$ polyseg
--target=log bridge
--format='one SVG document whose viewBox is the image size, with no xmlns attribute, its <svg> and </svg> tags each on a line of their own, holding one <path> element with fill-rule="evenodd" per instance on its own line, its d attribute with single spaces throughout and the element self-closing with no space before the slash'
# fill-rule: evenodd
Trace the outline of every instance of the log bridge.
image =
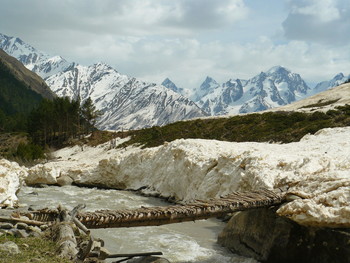
<svg viewBox="0 0 350 263">
<path fill-rule="evenodd" d="M 229 213 L 263 207 L 278 205 L 286 201 L 286 193 L 279 190 L 275 191 L 264 189 L 246 192 L 235 192 L 223 197 L 217 199 L 203 200 L 197 200 L 194 202 L 181 205 L 176 205 L 161 207 L 142 207 L 138 209 L 128 210 L 101 210 L 93 212 L 78 212 L 75 217 L 85 226 L 89 229 L 106 228 L 134 227 L 147 226 L 157 226 L 161 225 L 206 219 L 214 217 L 222 217 Z M 43 209 L 22 214 L 32 220 L 46 222 L 52 222 L 56 220 L 59 214 L 58 210 L 50 209 Z"/>
</svg>

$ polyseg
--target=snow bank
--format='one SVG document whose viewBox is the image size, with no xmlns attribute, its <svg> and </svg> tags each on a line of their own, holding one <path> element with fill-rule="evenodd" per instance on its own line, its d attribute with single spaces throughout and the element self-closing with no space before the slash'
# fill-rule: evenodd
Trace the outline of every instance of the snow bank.
<svg viewBox="0 0 350 263">
<path fill-rule="evenodd" d="M 108 145 L 84 149 L 68 149 L 54 165 L 62 174 L 69 175 L 76 183 L 109 187 L 120 189 L 135 189 L 146 188 L 145 191 L 157 193 L 165 197 L 171 197 L 177 200 L 188 201 L 199 199 L 213 198 L 228 194 L 234 191 L 257 189 L 263 187 L 271 189 L 288 186 L 290 191 L 306 198 L 296 200 L 281 207 L 278 211 L 280 215 L 289 217 L 297 222 L 307 225 L 330 226 L 350 226 L 350 210 L 348 206 L 350 199 L 350 127 L 345 128 L 325 129 L 314 135 L 307 135 L 299 142 L 287 144 L 273 144 L 249 142 L 245 143 L 235 143 L 201 139 L 177 140 L 155 148 L 143 149 L 136 148 L 116 149 L 108 149 Z"/>
<path fill-rule="evenodd" d="M 53 153 L 53 160 L 45 164 L 39 164 L 28 169 L 28 176 L 26 179 L 26 185 L 46 184 L 50 185 L 55 184 L 60 184 L 60 181 L 64 181 L 68 178 L 71 178 L 77 175 L 87 173 L 98 166 L 100 160 L 108 158 L 115 153 L 120 151 L 120 149 L 115 149 L 115 147 L 129 139 L 128 137 L 123 139 L 116 139 L 110 142 L 105 143 L 95 147 L 85 146 L 76 146 L 64 148 Z"/>
<path fill-rule="evenodd" d="M 264 187 L 271 189 L 281 187 L 288 186 L 290 191 L 306 198 L 291 202 L 277 210 L 280 215 L 289 217 L 295 221 L 307 225 L 314 225 L 341 226 L 350 225 L 350 209 L 347 205 L 350 200 L 350 128 L 323 129 L 314 135 L 307 135 L 299 142 L 287 144 L 247 143 L 234 143 L 210 140 L 193 139 L 189 140 L 178 140 L 159 147 L 142 150 L 139 149 L 127 154 L 119 152 L 107 159 L 101 160 L 96 168 L 76 175 L 73 180 L 81 183 L 103 185 L 110 187 L 136 189 L 147 187 L 149 191 L 155 191 L 165 197 L 173 197 L 178 200 L 189 201 L 196 199 L 213 198 L 228 194 L 233 191 L 249 190 Z"/>
<path fill-rule="evenodd" d="M 18 200 L 16 194 L 23 182 L 23 181 L 27 175 L 27 172 L 25 168 L 19 166 L 17 163 L 8 161 L 4 159 L 0 159 L 0 204 L 12 207 L 16 204 Z"/>
</svg>

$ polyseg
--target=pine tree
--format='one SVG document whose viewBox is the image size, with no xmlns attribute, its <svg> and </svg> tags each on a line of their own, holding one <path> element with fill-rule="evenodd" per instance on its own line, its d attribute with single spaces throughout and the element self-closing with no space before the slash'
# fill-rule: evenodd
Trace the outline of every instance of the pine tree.
<svg viewBox="0 0 350 263">
<path fill-rule="evenodd" d="M 96 110 L 96 108 L 92 101 L 91 97 L 90 97 L 86 99 L 81 108 L 81 111 L 82 117 L 85 122 L 85 130 L 86 132 L 90 132 L 95 126 L 97 119 L 101 116 L 101 112 L 98 110 Z"/>
</svg>

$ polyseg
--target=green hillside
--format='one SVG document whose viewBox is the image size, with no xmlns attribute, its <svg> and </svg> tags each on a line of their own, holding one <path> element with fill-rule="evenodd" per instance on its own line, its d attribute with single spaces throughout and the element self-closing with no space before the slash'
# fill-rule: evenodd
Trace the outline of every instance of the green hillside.
<svg viewBox="0 0 350 263">
<path fill-rule="evenodd" d="M 21 131 L 25 130 L 26 117 L 33 109 L 33 108 L 37 107 L 42 99 L 42 96 L 32 90 L 24 82 L 17 80 L 11 71 L 3 61 L 0 61 L 0 129 L 3 131 Z"/>
<path fill-rule="evenodd" d="M 124 147 L 133 144 L 139 144 L 145 147 L 152 147 L 181 138 L 189 138 L 212 139 L 225 141 L 238 142 L 252 141 L 259 142 L 277 142 L 286 143 L 298 141 L 305 135 L 309 133 L 313 134 L 321 129 L 329 127 L 339 127 L 350 126 L 350 105 L 345 105 L 324 113 L 324 112 L 303 113 L 301 112 L 272 112 L 251 114 L 235 116 L 224 118 L 211 118 L 177 122 L 161 127 L 154 127 L 135 131 L 119 132 L 115 136 L 124 137 L 131 136 L 130 140 L 121 146 Z"/>
</svg>

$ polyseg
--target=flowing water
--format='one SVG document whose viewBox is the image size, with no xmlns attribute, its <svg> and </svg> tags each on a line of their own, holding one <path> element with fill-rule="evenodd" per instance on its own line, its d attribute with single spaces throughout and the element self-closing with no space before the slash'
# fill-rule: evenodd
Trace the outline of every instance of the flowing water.
<svg viewBox="0 0 350 263">
<path fill-rule="evenodd" d="M 224 263 L 228 262 L 237 263 L 252 263 L 257 261 L 252 259 L 244 258 L 234 255 L 227 250 L 219 246 L 216 242 L 217 237 L 224 227 L 224 223 L 215 219 L 201 220 L 194 222 L 189 222 L 152 227 L 119 228 L 99 229 L 93 230 L 92 233 L 96 238 L 102 238 L 105 242 L 105 247 L 112 253 L 135 253 L 161 251 L 168 260 L 172 262 L 181 262 Z M 36 209 L 47 207 L 52 208 L 57 208 L 58 204 L 70 209 L 79 204 L 86 204 L 85 211 L 93 211 L 103 209 L 129 209 L 138 208 L 141 206 L 165 206 L 169 204 L 159 199 L 150 197 L 144 197 L 128 191 L 106 190 L 91 188 L 84 188 L 72 186 L 67 186 L 61 187 L 52 186 L 44 188 L 39 188 L 23 187 L 18 195 L 20 204 L 26 204 Z"/>
</svg>

